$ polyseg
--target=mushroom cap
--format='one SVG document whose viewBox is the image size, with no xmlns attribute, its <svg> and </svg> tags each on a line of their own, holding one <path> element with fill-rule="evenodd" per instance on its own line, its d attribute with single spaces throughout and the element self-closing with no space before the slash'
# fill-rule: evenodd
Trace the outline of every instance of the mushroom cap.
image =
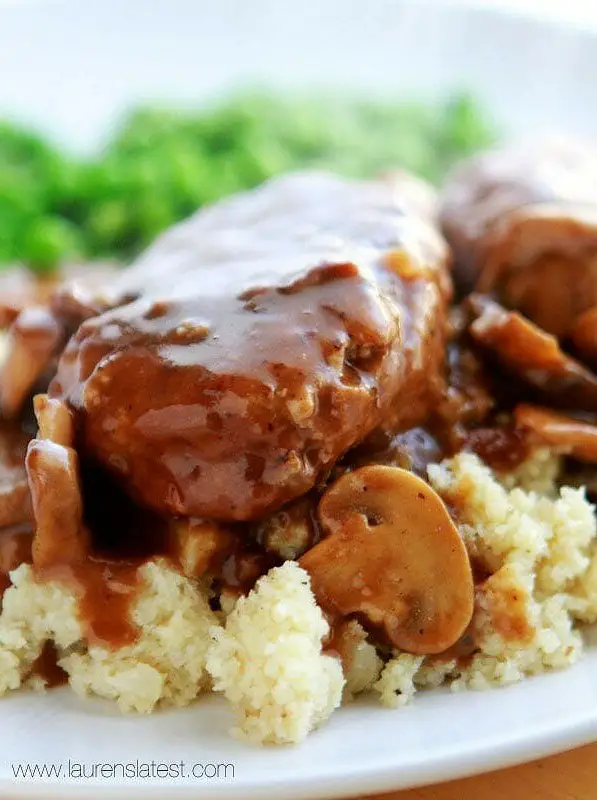
<svg viewBox="0 0 597 800">
<path fill-rule="evenodd" d="M 587 463 L 597 463 L 597 426 L 589 422 L 564 415 L 544 407 L 522 403 L 515 408 L 514 417 L 516 428 L 529 432 L 556 451 Z"/>
<path fill-rule="evenodd" d="M 471 566 L 463 541 L 442 500 L 427 483 L 409 471 L 389 466 L 368 466 L 344 475 L 329 488 L 320 502 L 318 512 L 321 526 L 328 535 L 301 557 L 299 564 L 311 574 L 313 591 L 323 608 L 333 616 L 357 616 L 368 629 L 375 631 L 395 647 L 412 653 L 429 654 L 442 652 L 456 642 L 468 626 L 473 612 L 474 590 Z"/>
<path fill-rule="evenodd" d="M 562 350 L 556 337 L 546 332 L 518 312 L 509 310 L 488 298 L 480 295 L 473 295 L 469 300 L 469 306 L 475 318 L 469 328 L 470 333 L 474 340 L 493 355 L 505 369 L 517 376 L 527 384 L 537 389 L 551 401 L 563 407 L 592 411 L 597 410 L 597 375 Z"/>
</svg>

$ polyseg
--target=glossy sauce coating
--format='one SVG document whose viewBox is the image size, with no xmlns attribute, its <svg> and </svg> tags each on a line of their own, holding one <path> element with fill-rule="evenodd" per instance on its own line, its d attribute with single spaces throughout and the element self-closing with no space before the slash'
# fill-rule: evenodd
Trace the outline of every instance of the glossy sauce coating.
<svg viewBox="0 0 597 800">
<path fill-rule="evenodd" d="M 254 519 L 275 510 L 323 480 L 339 456 L 379 426 L 403 430 L 425 418 L 442 381 L 447 304 L 450 296 L 446 247 L 430 221 L 416 215 L 401 198 L 399 182 L 355 183 L 317 172 L 287 176 L 204 211 L 167 233 L 110 289 L 114 306 L 135 295 L 138 299 L 83 323 L 65 351 L 50 392 L 67 399 L 78 417 L 81 449 L 111 470 L 138 501 L 163 513 L 226 520 Z"/>
<path fill-rule="evenodd" d="M 53 688 L 67 683 L 68 679 L 68 674 L 58 665 L 59 655 L 53 641 L 46 641 L 39 656 L 34 661 L 31 668 L 31 674 L 40 678 L 44 681 L 46 688 Z"/>
</svg>

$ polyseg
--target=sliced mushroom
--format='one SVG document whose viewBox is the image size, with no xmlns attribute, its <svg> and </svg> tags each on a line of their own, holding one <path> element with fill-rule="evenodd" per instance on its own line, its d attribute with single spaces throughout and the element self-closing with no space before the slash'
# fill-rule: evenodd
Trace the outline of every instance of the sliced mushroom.
<svg viewBox="0 0 597 800">
<path fill-rule="evenodd" d="M 31 504 L 24 463 L 27 446 L 30 437 L 24 433 L 13 423 L 1 423 L 0 428 L 0 529 L 29 522 L 31 518 Z"/>
<path fill-rule="evenodd" d="M 521 404 L 515 408 L 514 417 L 516 426 L 521 429 L 530 431 L 543 442 L 547 444 L 560 453 L 569 455 L 581 461 L 592 463 L 597 462 L 597 426 L 592 424 L 557 413 L 547 408 L 526 404 Z"/>
<path fill-rule="evenodd" d="M 575 321 L 570 333 L 570 340 L 581 357 L 592 364 L 597 364 L 597 305 L 581 314 Z"/>
<path fill-rule="evenodd" d="M 25 309 L 19 314 L 9 330 L 6 353 L 0 371 L 0 407 L 5 417 L 13 417 L 17 415 L 29 393 L 50 365 L 53 358 L 57 355 L 64 340 L 64 330 L 62 325 L 46 307 L 34 306 Z"/>
<path fill-rule="evenodd" d="M 587 410 L 597 410 L 597 375 L 563 352 L 556 338 L 542 330 L 517 312 L 509 311 L 486 297 L 475 295 L 470 298 L 470 306 L 477 317 L 470 326 L 470 333 L 477 342 L 494 354 L 503 367 L 565 407 Z"/>
<path fill-rule="evenodd" d="M 29 443 L 26 459 L 26 466 L 36 527 L 33 543 L 33 563 L 36 568 L 45 569 L 60 564 L 69 564 L 83 560 L 89 551 L 89 535 L 83 524 L 83 507 L 78 458 L 75 450 L 59 442 L 37 437 Z M 64 440 L 71 436 L 66 421 L 70 413 L 62 403 L 37 398 L 35 408 L 41 436 L 45 432 Z"/>
<path fill-rule="evenodd" d="M 69 333 L 74 331 L 82 321 L 104 310 L 108 303 L 101 288 L 117 273 L 114 265 L 99 264 L 63 268 L 52 276 L 39 278 L 24 270 L 10 270 L 0 278 L 0 328 L 4 329 L 5 340 L 3 344 L 0 371 L 0 408 L 4 417 L 12 417 L 18 414 L 29 393 L 45 375 L 65 343 Z"/>
<path fill-rule="evenodd" d="M 45 393 L 35 396 L 33 403 L 35 412 L 39 427 L 38 438 L 48 440 L 65 447 L 74 447 L 74 425 L 72 413 L 62 401 L 50 398 Z"/>
<path fill-rule="evenodd" d="M 496 471 L 504 473 L 510 473 L 528 459 L 533 451 L 535 443 L 527 432 L 509 423 L 505 425 L 497 425 L 477 428 L 467 431 L 464 438 L 464 445 L 462 449 L 474 452 L 489 466 Z"/>
<path fill-rule="evenodd" d="M 358 616 L 366 627 L 375 631 L 399 649 L 422 654 L 442 652 L 458 640 L 470 622 L 473 610 L 473 582 L 470 563 L 458 531 L 441 499 L 428 484 L 412 473 L 395 467 L 371 466 L 344 475 L 327 490 L 319 505 L 319 516 L 322 527 L 329 535 L 302 556 L 299 562 L 311 575 L 313 590 L 322 607 L 335 617 Z"/>
</svg>

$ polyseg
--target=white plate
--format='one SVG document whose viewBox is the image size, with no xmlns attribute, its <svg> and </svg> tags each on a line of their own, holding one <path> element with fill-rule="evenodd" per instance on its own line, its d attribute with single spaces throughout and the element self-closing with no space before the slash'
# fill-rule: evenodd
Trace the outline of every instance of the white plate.
<svg viewBox="0 0 597 800">
<path fill-rule="evenodd" d="M 22 2 L 0 6 L 0 112 L 34 122 L 78 149 L 94 145 L 118 113 L 135 101 L 156 98 L 196 102 L 240 83 L 257 82 L 287 86 L 340 86 L 358 90 L 436 96 L 465 85 L 483 97 L 504 128 L 518 133 L 545 127 L 594 132 L 597 125 L 597 39 L 579 27 L 540 23 L 524 16 L 392 0 L 321 0 L 289 4 L 274 0 L 130 0 Z M 82 702 L 66 689 L 42 697 L 22 694 L 3 699 L 0 712 L 0 792 L 1 798 L 74 796 L 82 798 L 133 797 L 274 798 L 338 797 L 432 782 L 509 764 L 563 749 L 597 738 L 597 649 L 572 670 L 535 679 L 510 689 L 454 695 L 443 691 L 423 695 L 409 708 L 391 712 L 366 702 L 341 710 L 300 748 L 258 749 L 231 740 L 226 734 L 231 721 L 224 705 L 212 697 L 191 709 L 143 718 L 118 716 L 110 705 L 97 701 Z M 234 765 L 234 779 L 79 780 L 14 782 L 11 762 L 54 762 L 66 769 L 68 762 L 96 762 L 177 762 Z"/>
<path fill-rule="evenodd" d="M 0 796 L 4 799 L 74 797 L 84 800 L 95 798 L 176 798 L 287 800 L 335 798 L 416 785 L 475 773 L 563 750 L 597 738 L 597 651 L 593 651 L 573 669 L 540 677 L 512 687 L 485 692 L 452 693 L 440 690 L 420 695 L 410 707 L 391 711 L 366 701 L 341 709 L 300 747 L 256 748 L 228 738 L 227 731 L 233 720 L 220 698 L 208 698 L 189 710 L 164 712 L 147 717 L 120 716 L 107 701 L 80 701 L 67 688 L 51 692 L 44 698 L 24 694 L 3 699 L 0 720 Z M 66 771 L 70 762 L 84 762 L 88 771 L 93 763 L 184 762 L 188 771 L 196 764 L 233 764 L 234 778 L 223 779 L 149 780 L 69 780 L 14 783 L 11 762 L 60 763 Z"/>
</svg>

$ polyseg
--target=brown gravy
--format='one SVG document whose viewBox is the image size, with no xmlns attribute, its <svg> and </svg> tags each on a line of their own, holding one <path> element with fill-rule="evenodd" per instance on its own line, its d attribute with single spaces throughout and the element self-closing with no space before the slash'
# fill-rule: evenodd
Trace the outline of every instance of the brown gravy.
<svg viewBox="0 0 597 800">
<path fill-rule="evenodd" d="M 322 652 L 326 655 L 336 657 L 341 661 L 343 669 L 345 673 L 351 668 L 353 655 L 355 646 L 367 639 L 367 633 L 358 624 L 355 619 L 338 617 L 324 612 L 326 618 L 330 627 L 328 635 L 323 644 Z M 374 638 L 372 633 L 370 638 Z"/>
<path fill-rule="evenodd" d="M 40 654 L 34 661 L 31 668 L 31 674 L 44 680 L 47 688 L 53 688 L 65 684 L 68 680 L 68 674 L 58 665 L 58 653 L 53 642 L 49 640 L 45 642 Z"/>
<path fill-rule="evenodd" d="M 84 627 L 84 634 L 90 645 L 97 645 L 116 649 L 134 643 L 138 637 L 140 631 L 131 618 L 131 608 L 140 587 L 139 569 L 141 562 L 111 561 L 101 560 L 90 557 L 83 563 L 74 565 L 57 565 L 37 573 L 39 581 L 55 580 L 66 583 L 78 598 L 79 613 Z"/>
<path fill-rule="evenodd" d="M 11 584 L 9 573 L 23 563 L 31 563 L 31 549 L 33 538 L 33 529 L 31 523 L 26 523 L 14 526 L 0 530 L 0 597 Z"/>
<path fill-rule="evenodd" d="M 512 426 L 506 427 L 479 428 L 468 432 L 466 436 L 466 443 L 465 448 L 473 451 L 489 466 L 499 472 L 505 472 L 513 470 L 528 458 L 532 449 L 528 433 L 517 429 Z"/>
<path fill-rule="evenodd" d="M 498 581 L 492 582 L 490 578 L 491 586 L 487 592 L 488 612 L 495 631 L 507 642 L 528 644 L 533 638 L 536 632 L 533 626 L 529 623 L 526 611 L 526 600 L 524 589 L 517 589 L 510 586 L 501 587 Z"/>
</svg>

